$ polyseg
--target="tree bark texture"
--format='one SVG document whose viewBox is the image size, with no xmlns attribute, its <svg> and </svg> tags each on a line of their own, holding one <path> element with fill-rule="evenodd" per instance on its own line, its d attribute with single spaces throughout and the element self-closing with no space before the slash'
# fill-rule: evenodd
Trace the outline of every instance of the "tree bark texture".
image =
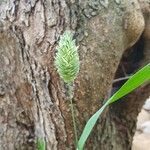
<svg viewBox="0 0 150 150">
<path fill-rule="evenodd" d="M 36 149 L 36 143 L 38 139 L 44 139 L 46 143 L 46 150 L 67 150 L 74 149 L 74 137 L 69 103 L 66 93 L 66 87 L 59 77 L 54 66 L 54 59 L 57 45 L 60 35 L 67 29 L 71 30 L 74 34 L 79 46 L 80 64 L 81 62 L 80 72 L 75 84 L 75 90 L 74 103 L 76 110 L 78 129 L 79 136 L 86 122 L 89 118 L 102 104 L 108 91 L 111 87 L 115 74 L 124 51 L 136 43 L 142 33 L 145 40 L 145 58 L 141 63 L 142 67 L 149 59 L 150 53 L 149 46 L 150 35 L 146 33 L 150 30 L 150 5 L 149 1 L 139 0 L 66 0 L 1 0 L 0 3 L 0 95 L 0 149 L 5 150 L 31 150 Z M 93 133 L 88 140 L 86 147 L 89 150 L 113 150 L 125 150 L 130 149 L 133 130 L 138 112 L 144 102 L 144 98 L 138 99 L 135 104 L 133 101 L 119 104 L 113 106 L 104 113 L 102 118 L 94 129 Z M 120 130 L 118 126 L 122 116 L 125 123 L 131 122 L 129 126 Z M 125 107 L 121 108 L 124 103 L 126 103 Z"/>
</svg>

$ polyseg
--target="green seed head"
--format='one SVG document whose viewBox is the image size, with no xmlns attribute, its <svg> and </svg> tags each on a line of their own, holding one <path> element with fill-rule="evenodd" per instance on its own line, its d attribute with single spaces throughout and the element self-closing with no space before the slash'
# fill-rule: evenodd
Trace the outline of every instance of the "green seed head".
<svg viewBox="0 0 150 150">
<path fill-rule="evenodd" d="M 73 40 L 73 36 L 70 31 L 65 31 L 63 35 L 60 38 L 60 40 L 57 49 L 57 53 L 55 59 L 55 65 L 60 76 L 64 81 L 64 82 L 69 83 L 73 82 L 77 76 L 77 75 L 79 71 L 79 61 L 78 48 L 75 43 L 75 40 Z"/>
</svg>

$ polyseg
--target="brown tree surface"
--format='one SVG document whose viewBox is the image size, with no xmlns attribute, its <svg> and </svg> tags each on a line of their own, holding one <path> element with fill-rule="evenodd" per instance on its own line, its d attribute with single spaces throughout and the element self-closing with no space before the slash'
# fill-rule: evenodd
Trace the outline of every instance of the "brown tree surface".
<svg viewBox="0 0 150 150">
<path fill-rule="evenodd" d="M 44 139 L 46 143 L 46 150 L 67 150 L 74 149 L 74 137 L 70 109 L 66 94 L 66 87 L 59 77 L 54 66 L 54 58 L 56 51 L 56 47 L 60 36 L 66 29 L 70 29 L 75 35 L 79 49 L 81 67 L 79 75 L 75 83 L 75 91 L 74 104 L 76 109 L 78 129 L 78 135 L 80 135 L 85 124 L 89 118 L 102 104 L 108 92 L 112 86 L 113 80 L 115 76 L 120 77 L 116 72 L 121 75 L 118 65 L 123 66 L 125 69 L 135 64 L 127 59 L 131 54 L 127 52 L 134 52 L 135 47 L 133 45 L 140 42 L 144 45 L 141 50 L 143 53 L 143 58 L 138 61 L 138 65 L 135 70 L 149 62 L 150 58 L 150 1 L 148 0 L 59 0 L 0 0 L 0 150 L 31 150 L 36 149 L 36 143 L 38 139 Z M 150 89 L 148 84 L 139 89 L 129 96 L 127 101 L 122 101 L 112 106 L 103 114 L 103 118 L 99 121 L 88 141 L 85 147 L 89 150 L 126 150 L 131 148 L 132 138 L 134 132 L 137 115 Z M 137 42 L 142 33 L 143 34 L 139 42 Z M 127 61 L 122 60 L 123 55 Z M 125 70 L 124 74 L 128 71 Z"/>
</svg>

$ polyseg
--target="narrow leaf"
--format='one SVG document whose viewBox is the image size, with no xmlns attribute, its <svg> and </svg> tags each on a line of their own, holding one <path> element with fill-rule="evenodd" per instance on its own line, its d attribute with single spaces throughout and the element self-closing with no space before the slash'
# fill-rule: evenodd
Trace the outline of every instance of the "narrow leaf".
<svg viewBox="0 0 150 150">
<path fill-rule="evenodd" d="M 78 149 L 76 150 L 82 150 L 85 143 L 87 139 L 93 128 L 101 113 L 103 112 L 107 105 L 107 103 L 105 103 L 93 116 L 89 119 L 84 129 L 79 141 L 77 147 L 78 145 Z"/>
<path fill-rule="evenodd" d="M 131 77 L 129 79 L 114 95 L 107 101 L 109 101 L 108 104 L 110 104 L 116 101 L 122 97 L 129 93 L 138 87 L 145 82 L 149 80 L 150 80 L 150 64 L 147 65 L 137 72 Z"/>
<path fill-rule="evenodd" d="M 99 117 L 102 113 L 106 107 L 108 105 L 118 100 L 119 99 L 132 91 L 145 82 L 149 80 L 150 80 L 150 64 L 147 65 L 132 76 L 118 91 L 109 99 L 107 101 L 93 116 L 89 119 L 82 133 L 78 142 L 78 149 L 76 150 L 82 150 L 87 139 L 91 132 Z"/>
</svg>

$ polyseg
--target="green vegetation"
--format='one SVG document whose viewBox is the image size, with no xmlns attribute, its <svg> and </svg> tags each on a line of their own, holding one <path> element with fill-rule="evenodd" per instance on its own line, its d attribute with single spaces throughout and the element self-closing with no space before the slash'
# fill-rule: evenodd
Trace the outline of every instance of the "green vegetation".
<svg viewBox="0 0 150 150">
<path fill-rule="evenodd" d="M 59 45 L 57 48 L 57 52 L 55 60 L 55 65 L 60 76 L 68 86 L 68 94 L 70 98 L 71 111 L 74 129 L 74 131 L 76 143 L 77 150 L 82 150 L 84 146 L 86 141 L 92 130 L 98 119 L 107 106 L 118 100 L 138 87 L 145 82 L 149 80 L 150 80 L 150 64 L 147 65 L 132 76 L 129 79 L 110 99 L 108 99 L 104 105 L 89 119 L 80 137 L 79 141 L 78 142 L 77 134 L 77 130 L 76 126 L 74 109 L 72 100 L 73 96 L 73 90 L 72 85 L 79 71 L 79 61 L 78 48 L 75 44 L 75 40 L 73 40 L 73 36 L 70 31 L 66 31 L 60 38 Z"/>
<path fill-rule="evenodd" d="M 75 139 L 75 145 L 77 145 L 78 138 L 77 135 L 77 129 L 75 119 L 75 113 L 72 99 L 73 97 L 73 90 L 72 85 L 75 79 L 76 78 L 79 71 L 79 65 L 80 65 L 79 61 L 78 48 L 75 43 L 75 40 L 73 40 L 73 36 L 70 31 L 66 31 L 60 38 L 60 40 L 57 49 L 58 50 L 56 54 L 55 63 L 55 65 L 60 76 L 67 85 L 68 87 L 68 93 L 70 104 L 71 113 L 72 117 L 74 131 Z"/>
<path fill-rule="evenodd" d="M 45 142 L 44 138 L 38 138 L 37 141 L 37 149 L 40 150 L 46 150 Z"/>
<path fill-rule="evenodd" d="M 107 100 L 105 104 L 89 119 L 82 133 L 78 142 L 78 148 L 76 149 L 81 150 L 82 150 L 87 139 L 91 132 L 99 117 L 108 105 L 111 104 L 132 91 L 145 82 L 149 80 L 150 80 L 150 64 L 147 65 L 132 76 L 111 98 Z"/>
<path fill-rule="evenodd" d="M 75 40 L 73 40 L 73 36 L 70 31 L 66 31 L 60 38 L 59 44 L 58 44 L 56 56 L 55 61 L 55 65 L 60 76 L 66 83 L 70 83 L 74 82 L 75 79 L 79 71 L 79 61 L 78 48 L 75 43 Z"/>
</svg>

